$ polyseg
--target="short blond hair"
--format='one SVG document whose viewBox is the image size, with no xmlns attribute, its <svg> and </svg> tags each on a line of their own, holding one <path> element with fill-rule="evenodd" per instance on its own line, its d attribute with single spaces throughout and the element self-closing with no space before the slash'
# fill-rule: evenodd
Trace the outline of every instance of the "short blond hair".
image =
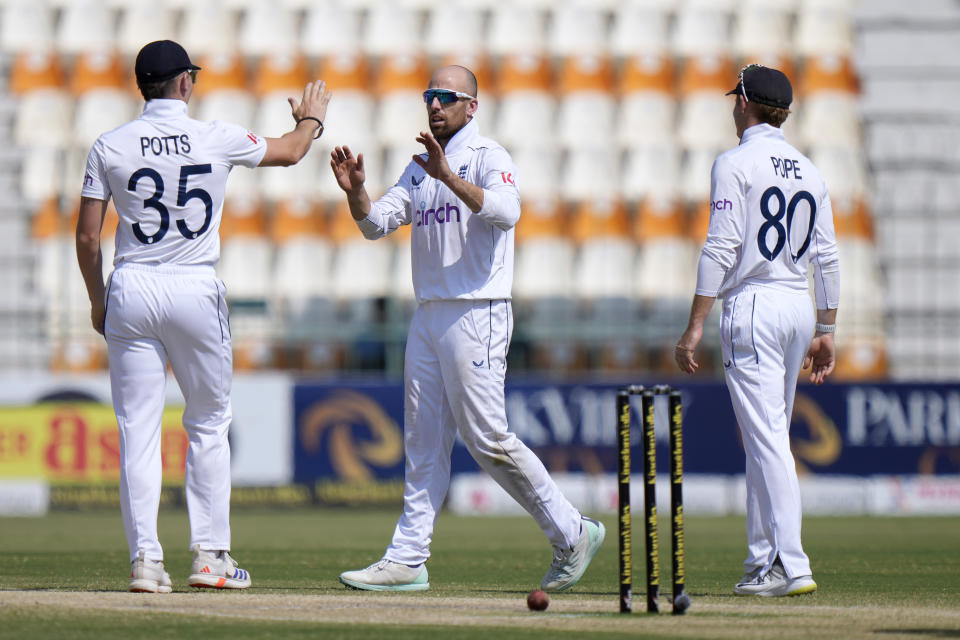
<svg viewBox="0 0 960 640">
<path fill-rule="evenodd" d="M 755 102 L 751 102 L 754 114 L 761 122 L 779 128 L 787 118 L 791 112 L 788 108 L 781 108 L 760 104 Z"/>
</svg>

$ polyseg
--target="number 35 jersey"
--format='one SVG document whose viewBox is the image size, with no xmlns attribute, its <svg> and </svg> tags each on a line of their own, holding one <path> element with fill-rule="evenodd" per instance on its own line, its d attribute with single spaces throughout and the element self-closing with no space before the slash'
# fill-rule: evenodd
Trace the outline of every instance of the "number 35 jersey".
<svg viewBox="0 0 960 640">
<path fill-rule="evenodd" d="M 806 291 L 808 287 L 807 271 L 810 264 L 814 269 L 814 289 L 818 309 L 836 308 L 838 304 L 838 260 L 831 203 L 823 177 L 811 161 L 787 142 L 781 130 L 765 123 L 746 129 L 738 147 L 720 155 L 714 163 L 711 179 L 711 210 L 708 234 L 699 263 L 697 294 L 713 297 L 727 297 L 744 285 L 758 285 Z"/>
<path fill-rule="evenodd" d="M 190 265 L 215 265 L 220 254 L 219 231 L 226 183 L 230 170 L 236 165 L 256 167 L 266 152 L 265 140 L 236 125 L 220 122 L 202 122 L 188 117 L 186 102 L 174 99 L 148 100 L 141 117 L 98 137 L 88 157 L 82 192 L 83 197 L 107 200 L 112 196 L 119 215 L 114 264 L 126 262 Z"/>
</svg>

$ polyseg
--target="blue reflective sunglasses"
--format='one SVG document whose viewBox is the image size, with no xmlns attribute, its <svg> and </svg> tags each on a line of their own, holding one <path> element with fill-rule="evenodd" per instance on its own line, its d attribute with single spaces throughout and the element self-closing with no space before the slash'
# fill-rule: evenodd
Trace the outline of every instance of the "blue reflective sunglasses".
<svg viewBox="0 0 960 640">
<path fill-rule="evenodd" d="M 475 97 L 462 92 L 446 89 L 428 89 L 423 93 L 423 97 L 426 104 L 431 104 L 435 98 L 439 101 L 441 105 L 445 105 L 453 103 L 461 99 L 475 99 Z"/>
</svg>

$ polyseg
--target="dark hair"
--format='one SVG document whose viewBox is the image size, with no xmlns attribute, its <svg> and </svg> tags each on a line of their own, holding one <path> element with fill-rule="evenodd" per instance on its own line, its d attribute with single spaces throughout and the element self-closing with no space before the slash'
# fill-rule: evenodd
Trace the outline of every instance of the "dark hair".
<svg viewBox="0 0 960 640">
<path fill-rule="evenodd" d="M 172 78 L 156 82 L 144 83 L 138 83 L 138 87 L 145 101 L 167 97 L 174 92 L 176 84 L 181 74 L 179 73 Z"/>
<path fill-rule="evenodd" d="M 754 102 L 750 102 L 753 106 L 754 114 L 761 122 L 779 128 L 787 118 L 791 111 L 787 108 L 779 108 L 761 104 Z"/>
</svg>

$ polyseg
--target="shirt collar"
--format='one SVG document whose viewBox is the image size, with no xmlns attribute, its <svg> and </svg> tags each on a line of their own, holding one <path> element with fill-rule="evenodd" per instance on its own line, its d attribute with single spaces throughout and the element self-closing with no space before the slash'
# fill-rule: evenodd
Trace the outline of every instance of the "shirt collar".
<svg viewBox="0 0 960 640">
<path fill-rule="evenodd" d="M 187 103 L 179 99 L 164 99 L 153 99 L 146 102 L 141 117 L 150 120 L 164 120 L 186 115 L 187 113 Z"/>
<path fill-rule="evenodd" d="M 769 138 L 781 140 L 785 140 L 785 137 L 781 129 L 765 123 L 761 123 L 750 127 L 745 130 L 741 138 L 741 145 L 753 139 L 765 138 Z"/>
<path fill-rule="evenodd" d="M 458 131 L 448 142 L 444 151 L 447 155 L 455 153 L 459 151 L 475 138 L 479 136 L 479 132 L 476 115 L 471 120 Z"/>
</svg>

